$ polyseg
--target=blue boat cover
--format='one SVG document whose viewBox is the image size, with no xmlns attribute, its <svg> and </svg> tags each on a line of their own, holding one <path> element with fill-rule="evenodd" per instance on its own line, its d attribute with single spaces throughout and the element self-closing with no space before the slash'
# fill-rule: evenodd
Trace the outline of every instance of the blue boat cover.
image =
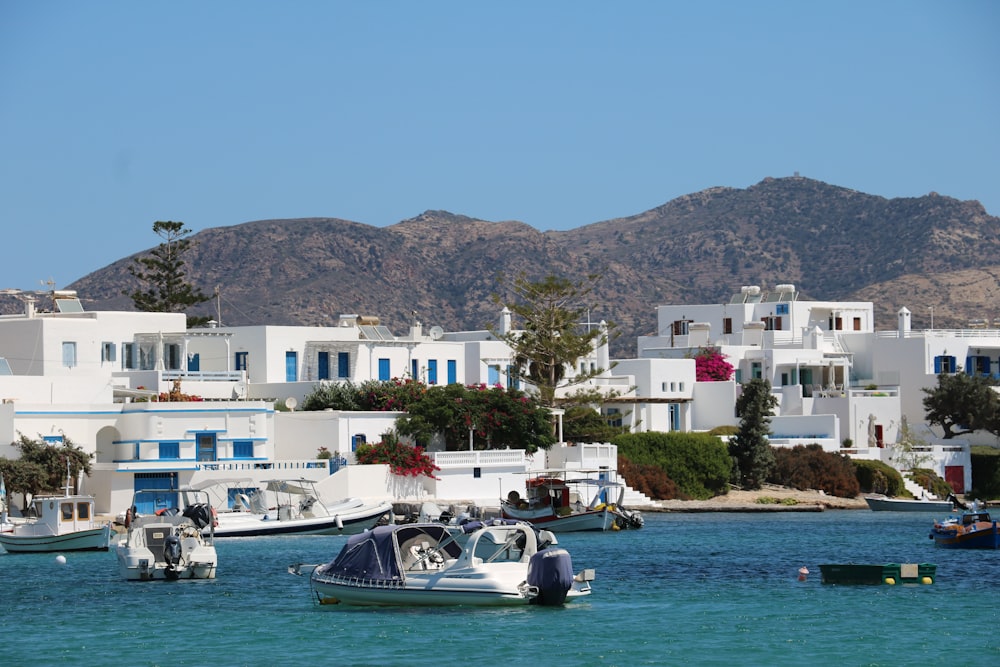
<svg viewBox="0 0 1000 667">
<path fill-rule="evenodd" d="M 442 549 L 446 558 L 457 558 L 461 553 L 461 546 L 452 539 L 446 526 L 442 524 L 405 524 L 401 525 L 379 526 L 360 534 L 350 536 L 346 544 L 336 558 L 332 562 L 321 568 L 320 573 L 343 577 L 352 577 L 371 580 L 401 580 L 398 545 L 410 543 L 426 542 L 433 547 L 447 540 Z"/>
</svg>

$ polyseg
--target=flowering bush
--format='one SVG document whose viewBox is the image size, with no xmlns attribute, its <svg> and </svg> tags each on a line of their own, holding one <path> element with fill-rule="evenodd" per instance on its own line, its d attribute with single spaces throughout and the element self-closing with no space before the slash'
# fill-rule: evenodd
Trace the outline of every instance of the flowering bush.
<svg viewBox="0 0 1000 667">
<path fill-rule="evenodd" d="M 377 443 L 359 445 L 355 451 L 355 458 L 359 464 L 387 464 L 394 474 L 405 476 L 414 476 L 425 475 L 433 479 L 439 479 L 433 474 L 441 469 L 424 452 L 423 448 L 410 446 L 399 442 L 396 438 L 383 436 L 382 440 Z"/>
<path fill-rule="evenodd" d="M 733 377 L 734 367 L 727 361 L 727 357 L 715 348 L 708 347 L 700 349 L 694 357 L 696 364 L 696 381 L 728 381 Z"/>
</svg>

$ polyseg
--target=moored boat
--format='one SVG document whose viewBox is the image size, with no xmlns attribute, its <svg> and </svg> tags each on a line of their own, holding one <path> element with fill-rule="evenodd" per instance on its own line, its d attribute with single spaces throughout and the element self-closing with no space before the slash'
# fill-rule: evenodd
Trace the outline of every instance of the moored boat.
<svg viewBox="0 0 1000 667">
<path fill-rule="evenodd" d="M 217 526 L 213 529 L 216 538 L 299 534 L 348 535 L 362 532 L 382 523 L 392 522 L 392 504 L 387 501 L 367 502 L 357 498 L 346 498 L 333 503 L 322 503 L 311 479 L 267 480 L 263 489 L 249 487 L 245 484 L 236 485 L 235 503 L 232 508 L 226 507 L 217 512 Z M 273 507 L 265 499 L 270 496 L 278 500 Z"/>
<path fill-rule="evenodd" d="M 954 503 L 950 498 L 946 500 L 933 500 L 925 498 L 917 499 L 893 498 L 882 496 L 866 496 L 865 499 L 870 509 L 874 511 L 895 511 L 918 512 L 951 512 L 955 507 Z"/>
<path fill-rule="evenodd" d="M 590 594 L 594 570 L 584 570 L 574 576 L 570 554 L 562 548 L 554 548 L 555 537 L 526 523 L 497 521 L 487 524 L 472 522 L 458 529 L 438 523 L 420 523 L 383 526 L 351 537 L 335 559 L 328 564 L 312 568 L 309 585 L 320 604 L 384 605 L 468 605 L 487 606 L 533 604 L 557 606 Z M 301 574 L 301 566 L 293 566 L 290 571 Z"/>
<path fill-rule="evenodd" d="M 625 489 L 624 484 L 591 478 L 568 478 L 565 471 L 550 471 L 526 481 L 524 498 L 516 491 L 509 492 L 506 499 L 500 501 L 502 515 L 506 518 L 530 522 L 553 532 L 590 531 L 602 531 L 641 527 L 644 522 L 640 513 L 622 508 L 621 502 Z M 586 490 L 593 491 L 589 504 L 584 505 L 579 495 Z"/>
<path fill-rule="evenodd" d="M 217 556 L 214 544 L 214 529 L 213 512 L 206 493 L 201 491 L 168 489 L 164 490 L 144 489 L 135 493 L 132 504 L 125 514 L 126 533 L 116 547 L 120 575 L 127 580 L 155 580 L 212 579 L 216 577 Z M 159 500 L 167 499 L 167 506 L 151 514 L 139 514 L 136 509 L 148 504 L 148 497 L 155 497 Z"/>
<path fill-rule="evenodd" d="M 928 537 L 934 540 L 937 546 L 949 548 L 969 548 L 1000 549 L 1000 534 L 996 520 L 992 518 L 988 512 L 980 509 L 977 502 L 973 502 L 971 508 L 957 516 L 952 516 L 940 522 L 935 522 Z"/>
<path fill-rule="evenodd" d="M 887 564 L 820 564 L 822 584 L 846 584 L 859 585 L 932 584 L 936 576 L 936 565 L 923 563 L 919 564 L 908 564 L 891 563 Z"/>
<path fill-rule="evenodd" d="M 61 496 L 40 496 L 32 499 L 31 511 L 32 517 L 13 524 L 4 524 L 10 528 L 0 533 L 0 545 L 10 553 L 34 553 L 97 550 L 109 550 L 111 527 L 110 522 L 98 522 L 95 517 L 93 495 L 67 495 Z"/>
</svg>

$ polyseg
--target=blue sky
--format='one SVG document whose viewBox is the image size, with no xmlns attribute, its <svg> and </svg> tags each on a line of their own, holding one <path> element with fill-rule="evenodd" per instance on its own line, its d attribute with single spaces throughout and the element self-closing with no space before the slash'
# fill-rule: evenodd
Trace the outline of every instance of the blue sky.
<svg viewBox="0 0 1000 667">
<path fill-rule="evenodd" d="M 769 176 L 801 175 L 884 197 L 916 197 L 930 192 L 982 202 L 990 214 L 1000 214 L 1000 3 L 991 0 L 613 2 L 312 2 L 103 2 L 0 0 L 0 288 L 35 289 L 50 278 L 59 287 L 160 241 L 150 230 L 155 220 L 183 220 L 193 231 L 269 218 L 336 217 L 384 227 L 435 208 L 488 220 L 520 220 L 541 230 L 566 229 L 649 210 L 678 196 L 715 186 L 748 187 Z"/>
</svg>

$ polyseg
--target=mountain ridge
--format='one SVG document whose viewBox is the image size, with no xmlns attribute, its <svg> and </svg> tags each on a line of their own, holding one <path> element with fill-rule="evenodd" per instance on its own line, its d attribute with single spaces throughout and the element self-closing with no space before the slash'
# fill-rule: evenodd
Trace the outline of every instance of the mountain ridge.
<svg viewBox="0 0 1000 667">
<path fill-rule="evenodd" d="M 375 314 L 397 334 L 407 330 L 415 311 L 426 326 L 439 325 L 449 330 L 482 329 L 499 318 L 490 296 L 499 290 L 497 276 L 524 273 L 534 280 L 552 274 L 574 278 L 597 272 L 602 276 L 592 300 L 591 319 L 615 322 L 622 337 L 612 347 L 617 356 L 635 355 L 635 337 L 656 331 L 655 307 L 665 303 L 723 303 L 743 285 L 795 284 L 805 299 L 874 301 L 879 328 L 894 328 L 896 310 L 909 306 L 917 329 L 933 306 L 936 326 L 958 326 L 973 318 L 995 317 L 990 306 L 999 289 L 1000 218 L 989 215 L 978 201 L 963 201 L 933 193 L 919 197 L 889 199 L 798 176 L 766 179 L 746 188 L 714 187 L 675 198 L 655 208 L 629 216 L 591 223 L 570 230 L 540 231 L 520 221 L 491 221 L 434 209 L 382 228 L 339 218 L 321 217 L 261 220 L 203 230 L 189 237 L 196 243 L 185 257 L 188 279 L 210 295 L 219 286 L 224 324 L 334 324 L 339 313 Z M 131 300 L 122 295 L 138 286 L 126 267 L 148 250 L 120 259 L 71 283 L 89 309 L 131 309 Z M 190 313 L 216 315 L 214 301 Z"/>
</svg>

